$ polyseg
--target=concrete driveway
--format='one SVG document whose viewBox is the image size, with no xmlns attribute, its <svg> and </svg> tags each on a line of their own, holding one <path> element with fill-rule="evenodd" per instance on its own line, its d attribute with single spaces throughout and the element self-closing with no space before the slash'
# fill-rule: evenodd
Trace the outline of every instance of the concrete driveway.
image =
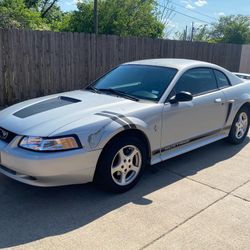
<svg viewBox="0 0 250 250">
<path fill-rule="evenodd" d="M 92 184 L 45 189 L 27 186 L 0 175 L 0 248 L 25 249 L 149 249 L 250 249 L 250 146 L 249 137 L 243 145 L 233 146 L 221 141 L 176 158 L 167 161 L 154 167 L 154 171 L 147 170 L 143 179 L 134 189 L 124 194 L 116 195 L 103 192 L 95 188 Z"/>
</svg>

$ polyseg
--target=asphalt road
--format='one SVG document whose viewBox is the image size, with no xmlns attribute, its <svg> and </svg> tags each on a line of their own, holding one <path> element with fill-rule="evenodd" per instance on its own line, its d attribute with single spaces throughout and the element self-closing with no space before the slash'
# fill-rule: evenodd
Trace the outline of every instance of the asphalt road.
<svg viewBox="0 0 250 250">
<path fill-rule="evenodd" d="M 52 188 L 36 188 L 19 183 L 0 175 L 0 248 L 23 249 L 125 249 L 244 249 L 250 249 L 250 150 L 249 137 L 243 145 L 233 146 L 221 141 L 167 161 L 156 166 L 152 170 L 147 170 L 141 182 L 132 190 L 124 194 L 116 195 L 104 192 L 95 188 L 92 184 Z"/>
</svg>

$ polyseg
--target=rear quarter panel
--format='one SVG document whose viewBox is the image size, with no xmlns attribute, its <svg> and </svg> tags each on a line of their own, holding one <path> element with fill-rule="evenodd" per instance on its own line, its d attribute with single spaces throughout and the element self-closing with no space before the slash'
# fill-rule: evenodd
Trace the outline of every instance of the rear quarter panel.
<svg viewBox="0 0 250 250">
<path fill-rule="evenodd" d="M 234 101 L 232 107 L 229 118 L 228 119 L 227 126 L 231 125 L 237 113 L 242 106 L 247 103 L 250 103 L 250 81 L 247 81 L 222 90 L 224 91 L 227 101 L 233 100 Z"/>
</svg>

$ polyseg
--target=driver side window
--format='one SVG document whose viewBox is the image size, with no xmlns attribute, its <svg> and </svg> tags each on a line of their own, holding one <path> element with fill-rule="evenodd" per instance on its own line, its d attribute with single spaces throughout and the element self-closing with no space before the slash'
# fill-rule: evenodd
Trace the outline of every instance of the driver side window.
<svg viewBox="0 0 250 250">
<path fill-rule="evenodd" d="M 213 72 L 212 69 L 206 68 L 195 68 L 197 69 L 193 69 L 189 70 L 183 74 L 176 84 L 172 92 L 173 93 L 174 92 L 175 94 L 180 92 L 183 91 L 188 92 L 195 96 L 196 95 L 198 95 L 216 90 L 217 90 L 217 83 Z"/>
</svg>

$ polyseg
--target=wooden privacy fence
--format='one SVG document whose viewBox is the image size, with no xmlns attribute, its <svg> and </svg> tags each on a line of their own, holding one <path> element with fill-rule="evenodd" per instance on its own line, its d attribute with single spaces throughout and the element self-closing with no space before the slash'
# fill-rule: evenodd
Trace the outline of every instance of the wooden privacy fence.
<svg viewBox="0 0 250 250">
<path fill-rule="evenodd" d="M 59 33 L 44 31 L 16 30 L 0 30 L 0 106 L 7 105 L 31 98 L 68 90 L 72 90 L 82 88 L 87 84 L 108 70 L 121 63 L 138 59 L 155 58 L 185 58 L 202 60 L 215 63 L 234 71 L 238 71 L 240 66 L 242 50 L 242 46 L 230 44 L 215 44 L 157 39 L 113 36 L 109 35 L 99 35 L 79 33 Z"/>
</svg>

